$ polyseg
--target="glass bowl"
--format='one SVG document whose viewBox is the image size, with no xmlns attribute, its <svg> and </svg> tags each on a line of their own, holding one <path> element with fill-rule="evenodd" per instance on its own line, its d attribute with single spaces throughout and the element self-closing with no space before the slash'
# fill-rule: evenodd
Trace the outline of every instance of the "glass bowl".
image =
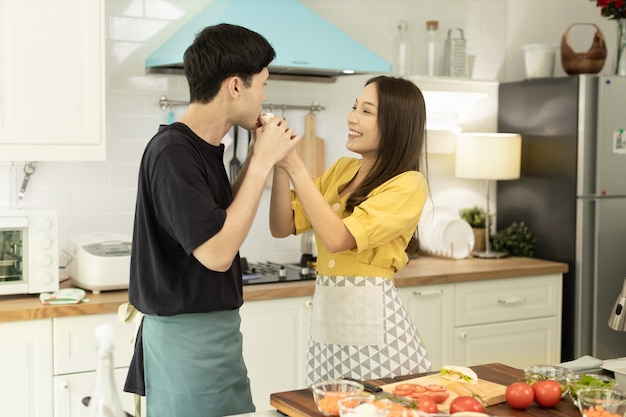
<svg viewBox="0 0 626 417">
<path fill-rule="evenodd" d="M 567 377 L 567 382 L 570 396 L 576 406 L 577 404 L 577 395 L 578 391 L 587 388 L 616 388 L 618 385 L 615 379 L 605 375 L 593 374 L 574 374 Z"/>
<path fill-rule="evenodd" d="M 346 380 L 326 380 L 314 383 L 311 387 L 315 403 L 319 411 L 325 416 L 339 416 L 339 408 L 338 401 L 352 395 L 361 395 L 364 390 L 364 386 L 357 382 Z"/>
<path fill-rule="evenodd" d="M 620 417 L 626 415 L 626 393 L 610 388 L 582 388 L 577 391 L 578 407 L 583 417 L 613 416 Z"/>
<path fill-rule="evenodd" d="M 524 369 L 525 377 L 526 381 L 531 385 L 535 382 L 541 380 L 549 380 L 547 379 L 556 380 L 561 386 L 561 398 L 565 397 L 569 390 L 569 386 L 567 382 L 567 377 L 574 374 L 572 370 L 564 367 L 551 365 L 533 365 Z"/>
<path fill-rule="evenodd" d="M 393 403 L 388 399 L 378 399 L 371 395 L 362 395 L 350 395 L 347 397 L 340 399 L 338 403 L 340 417 L 387 417 L 391 410 Z"/>
</svg>

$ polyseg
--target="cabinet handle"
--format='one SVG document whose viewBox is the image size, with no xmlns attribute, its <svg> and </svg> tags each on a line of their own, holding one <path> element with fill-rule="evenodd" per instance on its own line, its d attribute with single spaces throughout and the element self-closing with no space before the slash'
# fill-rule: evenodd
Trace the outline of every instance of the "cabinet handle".
<svg viewBox="0 0 626 417">
<path fill-rule="evenodd" d="M 312 307 L 313 303 L 313 300 L 311 299 L 309 299 L 305 301 L 304 305 L 309 308 Z"/>
<path fill-rule="evenodd" d="M 69 386 L 68 382 L 64 381 L 64 382 L 59 383 L 59 387 L 61 391 L 67 391 L 69 390 Z"/>
<path fill-rule="evenodd" d="M 466 340 L 468 338 L 468 334 L 464 332 L 463 332 L 459 334 L 459 338 L 462 340 Z"/>
<path fill-rule="evenodd" d="M 502 299 L 498 299 L 498 303 L 507 305 L 508 304 L 520 304 L 525 302 L 525 297 L 518 297 L 516 298 Z"/>
<path fill-rule="evenodd" d="M 418 290 L 413 291 L 413 295 L 418 296 L 431 296 L 443 294 L 443 289 L 439 289 L 437 290 L 417 291 Z"/>
</svg>

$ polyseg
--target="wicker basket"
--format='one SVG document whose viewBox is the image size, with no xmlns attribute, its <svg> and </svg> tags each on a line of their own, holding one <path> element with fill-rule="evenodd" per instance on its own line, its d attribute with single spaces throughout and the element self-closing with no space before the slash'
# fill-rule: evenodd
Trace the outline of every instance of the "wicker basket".
<svg viewBox="0 0 626 417">
<path fill-rule="evenodd" d="M 592 23 L 574 23 L 568 27 L 562 37 L 561 44 L 561 60 L 563 68 L 566 73 L 571 75 L 578 74 L 594 74 L 599 72 L 604 66 L 607 54 L 607 50 L 604 37 L 598 26 Z M 568 39 L 570 29 L 576 26 L 583 26 L 587 24 L 596 28 L 591 48 L 585 52 L 574 52 L 569 44 Z"/>
</svg>

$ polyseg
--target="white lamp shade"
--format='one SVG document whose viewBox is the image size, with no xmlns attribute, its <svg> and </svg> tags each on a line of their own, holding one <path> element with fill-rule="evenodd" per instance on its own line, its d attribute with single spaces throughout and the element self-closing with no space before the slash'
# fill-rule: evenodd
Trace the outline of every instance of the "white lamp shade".
<svg viewBox="0 0 626 417">
<path fill-rule="evenodd" d="M 521 135 L 512 133 L 461 133 L 457 139 L 455 170 L 455 177 L 473 179 L 496 180 L 507 180 L 520 178 L 521 146 Z"/>
</svg>

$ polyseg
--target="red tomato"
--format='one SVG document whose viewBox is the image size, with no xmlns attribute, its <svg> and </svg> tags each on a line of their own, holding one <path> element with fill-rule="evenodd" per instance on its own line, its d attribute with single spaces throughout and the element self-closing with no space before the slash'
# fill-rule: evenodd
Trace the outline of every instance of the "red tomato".
<svg viewBox="0 0 626 417">
<path fill-rule="evenodd" d="M 399 384 L 393 389 L 392 393 L 395 395 L 405 397 L 415 398 L 421 393 L 425 393 L 426 389 L 422 385 L 410 383 L 402 383 L 404 384 Z"/>
<path fill-rule="evenodd" d="M 510 385 L 506 388 L 505 395 L 506 400 L 513 408 L 522 410 L 525 409 L 533 403 L 534 397 L 534 393 L 533 389 L 530 385 L 525 382 L 517 382 Z"/>
<path fill-rule="evenodd" d="M 434 399 L 437 404 L 443 403 L 448 399 L 449 395 L 445 386 L 437 384 L 430 384 L 425 386 L 427 391 L 427 395 Z"/>
<path fill-rule="evenodd" d="M 398 384 L 395 388 L 399 390 L 406 391 L 412 391 L 410 392 L 422 390 L 420 391 L 425 391 L 425 388 L 421 385 L 413 383 L 401 383 L 403 384 Z"/>
<path fill-rule="evenodd" d="M 561 393 L 562 395 L 561 387 L 558 381 L 554 380 L 543 380 L 533 383 L 532 388 L 534 393 L 535 401 L 539 406 L 546 408 L 552 407 L 558 403 L 561 399 Z"/>
<path fill-rule="evenodd" d="M 404 397 L 410 397 L 412 393 L 412 391 L 406 391 L 395 389 L 392 392 L 393 395 Z"/>
<path fill-rule="evenodd" d="M 474 412 L 478 412 L 483 413 L 484 409 L 480 401 L 475 398 L 471 396 L 461 396 L 454 398 L 450 404 L 450 415 L 459 412 L 468 412 L 466 411 Z"/>
<path fill-rule="evenodd" d="M 417 410 L 425 412 L 431 414 L 438 414 L 439 411 L 436 404 L 434 400 L 428 396 L 422 396 L 414 400 L 417 405 Z"/>
</svg>

